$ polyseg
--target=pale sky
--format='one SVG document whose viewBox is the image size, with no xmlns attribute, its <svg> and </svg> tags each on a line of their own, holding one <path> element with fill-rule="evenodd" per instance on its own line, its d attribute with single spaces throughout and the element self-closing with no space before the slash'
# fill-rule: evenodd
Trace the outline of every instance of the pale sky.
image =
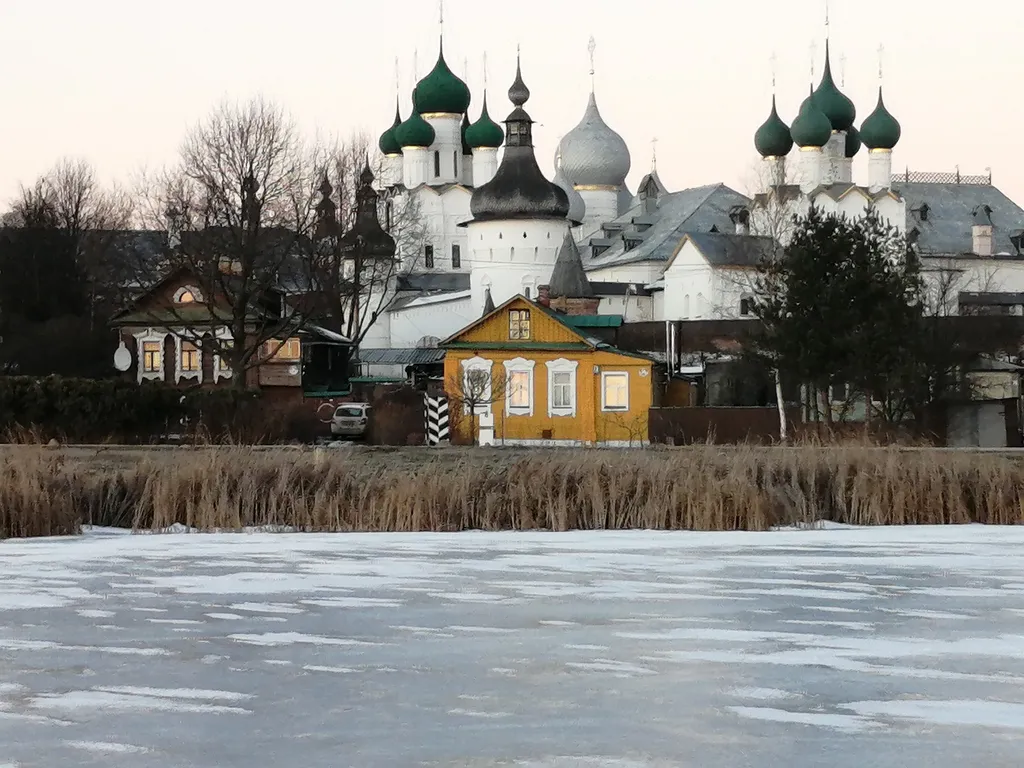
<svg viewBox="0 0 1024 768">
<path fill-rule="evenodd" d="M 421 78 L 437 60 L 438 4 L 429 0 L 176 0 L 172 4 L 145 0 L 0 0 L 0 197 L 5 202 L 61 156 L 85 157 L 105 179 L 128 179 L 138 168 L 171 162 L 183 133 L 225 97 L 243 100 L 260 93 L 283 105 L 311 135 L 369 130 L 376 137 L 394 118 L 395 57 L 400 57 L 403 116 L 409 112 L 415 50 Z M 777 56 L 777 90 L 781 117 L 790 123 L 809 87 L 812 43 L 816 43 L 815 82 L 820 78 L 824 53 L 824 0 L 445 0 L 445 57 L 454 71 L 472 88 L 471 119 L 478 117 L 483 89 L 483 54 L 487 53 L 491 115 L 500 120 L 512 109 L 505 94 L 513 78 L 516 45 L 520 43 L 540 166 L 551 176 L 554 145 L 582 116 L 590 86 L 587 46 L 590 35 L 596 37 L 596 90 L 604 119 L 627 140 L 632 155 L 631 190 L 651 165 L 651 139 L 657 137 L 658 170 L 670 190 L 720 181 L 749 194 L 756 160 L 752 137 L 770 109 L 773 51 Z M 857 126 L 875 106 L 880 45 L 884 45 L 885 102 L 904 128 L 894 155 L 894 170 L 993 172 L 995 185 L 1024 205 L 1024 155 L 1016 138 L 1023 117 L 1019 89 L 1024 73 L 1020 39 L 1024 23 L 1024 2 L 987 0 L 974 4 L 917 0 L 832 0 L 830 29 L 834 72 L 857 107 Z M 855 164 L 855 179 L 866 180 L 865 151 Z"/>
</svg>

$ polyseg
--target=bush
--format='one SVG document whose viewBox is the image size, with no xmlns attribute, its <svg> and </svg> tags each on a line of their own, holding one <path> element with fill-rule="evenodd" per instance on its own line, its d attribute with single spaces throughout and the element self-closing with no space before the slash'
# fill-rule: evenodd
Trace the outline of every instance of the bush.
<svg viewBox="0 0 1024 768">
<path fill-rule="evenodd" d="M 106 442 L 143 443 L 152 442 L 169 433 L 180 433 L 186 428 L 219 437 L 240 423 L 248 423 L 254 413 L 259 396 L 258 392 L 227 389 L 181 389 L 159 382 L 137 383 L 120 379 L 93 380 L 53 376 L 37 377 L 0 377 L 0 433 L 12 438 L 28 436 L 41 441 L 57 438 L 70 442 Z"/>
</svg>

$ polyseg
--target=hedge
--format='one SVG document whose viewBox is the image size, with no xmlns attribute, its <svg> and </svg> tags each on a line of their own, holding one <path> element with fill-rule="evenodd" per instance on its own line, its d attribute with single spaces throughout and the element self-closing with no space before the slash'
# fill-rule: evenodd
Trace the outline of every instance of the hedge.
<svg viewBox="0 0 1024 768">
<path fill-rule="evenodd" d="M 120 379 L 82 379 L 51 376 L 42 378 L 14 376 L 0 378 L 0 435 L 9 441 L 28 434 L 45 440 L 56 438 L 71 442 L 109 442 L 143 443 L 157 441 L 171 433 L 202 431 L 215 438 L 228 435 L 237 425 L 250 421 L 256 410 L 260 393 L 253 390 L 178 388 L 159 382 L 137 383 Z"/>
</svg>

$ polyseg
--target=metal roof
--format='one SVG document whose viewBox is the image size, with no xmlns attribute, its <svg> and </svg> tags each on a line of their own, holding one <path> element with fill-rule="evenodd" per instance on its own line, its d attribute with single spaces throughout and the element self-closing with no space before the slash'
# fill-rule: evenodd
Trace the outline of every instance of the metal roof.
<svg viewBox="0 0 1024 768">
<path fill-rule="evenodd" d="M 444 359 L 445 349 L 431 348 L 360 348 L 357 354 L 358 362 L 366 364 L 411 365 L 417 365 L 435 363 Z"/>
<path fill-rule="evenodd" d="M 897 182 L 892 186 L 906 201 L 906 228 L 908 233 L 917 229 L 916 248 L 921 255 L 954 256 L 973 256 L 973 236 L 972 231 L 976 210 L 987 205 L 991 210 L 993 254 L 1006 253 L 1016 258 L 1018 254 L 1009 237 L 1024 229 L 1024 210 L 994 186 L 981 184 Z"/>
<path fill-rule="evenodd" d="M 775 245 L 775 241 L 771 237 L 747 235 L 712 233 L 690 233 L 688 236 L 711 266 L 727 266 L 756 267 L 766 256 L 770 255 Z"/>
<path fill-rule="evenodd" d="M 657 221 L 643 233 L 643 242 L 629 250 L 621 240 L 601 255 L 584 260 L 587 271 L 618 265 L 646 261 L 668 261 L 674 254 L 684 236 L 696 232 L 710 232 L 713 227 L 723 231 L 734 231 L 735 225 L 728 214 L 734 206 L 746 206 L 751 203 L 748 198 L 723 184 L 716 184 L 670 193 L 659 198 L 657 211 L 647 213 L 639 205 L 611 223 L 625 226 L 631 225 L 633 219 L 642 215 L 657 217 Z"/>
</svg>

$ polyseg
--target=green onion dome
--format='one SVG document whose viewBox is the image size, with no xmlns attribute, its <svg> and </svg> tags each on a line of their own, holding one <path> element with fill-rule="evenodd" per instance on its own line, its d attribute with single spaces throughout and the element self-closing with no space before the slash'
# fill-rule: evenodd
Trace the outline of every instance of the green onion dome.
<svg viewBox="0 0 1024 768">
<path fill-rule="evenodd" d="M 394 123 L 381 135 L 378 144 L 380 151 L 387 156 L 393 156 L 402 154 L 401 146 L 395 135 L 395 130 L 401 125 L 400 108 L 396 102 L 396 111 Z"/>
<path fill-rule="evenodd" d="M 889 113 L 884 104 L 882 90 L 880 86 L 876 108 L 863 122 L 860 131 L 860 137 L 864 145 L 872 150 L 879 149 L 892 150 L 901 138 L 901 127 L 898 121 Z"/>
<path fill-rule="evenodd" d="M 813 90 L 802 104 L 798 115 L 792 125 L 790 132 L 795 143 L 802 148 L 811 147 L 824 147 L 830 139 L 832 130 L 831 123 L 826 115 L 817 105 Z"/>
<path fill-rule="evenodd" d="M 461 135 L 462 151 L 464 156 L 472 154 L 472 149 L 467 140 L 467 132 L 471 126 L 468 115 L 468 113 L 463 116 L 460 133 Z"/>
<path fill-rule="evenodd" d="M 862 146 L 862 142 L 860 137 L 860 133 L 855 126 L 851 126 L 846 132 L 845 153 L 846 158 L 851 159 L 856 156 Z"/>
<path fill-rule="evenodd" d="M 480 118 L 470 126 L 464 135 L 471 148 L 498 148 L 502 145 L 504 138 L 504 133 L 501 127 L 491 119 L 488 112 L 485 92 L 482 112 Z"/>
<path fill-rule="evenodd" d="M 414 109 L 409 118 L 394 129 L 394 135 L 401 148 L 412 147 L 426 148 L 433 144 L 436 135 L 432 126 L 420 115 L 419 111 Z"/>
<path fill-rule="evenodd" d="M 759 128 L 755 133 L 754 142 L 758 153 L 763 157 L 786 157 L 792 148 L 793 142 L 789 128 L 778 115 L 775 97 L 773 96 L 771 113 L 768 119 Z"/>
<path fill-rule="evenodd" d="M 416 111 L 422 114 L 440 113 L 453 114 L 464 114 L 469 107 L 471 96 L 468 86 L 451 71 L 444 59 L 442 42 L 437 62 L 432 71 L 418 83 L 414 90 L 413 99 Z"/>
<path fill-rule="evenodd" d="M 822 80 L 815 92 L 814 96 L 817 106 L 826 116 L 830 122 L 832 130 L 839 131 L 845 131 L 853 125 L 856 117 L 856 108 L 852 101 L 839 90 L 834 81 L 831 70 L 828 41 L 826 41 L 826 60 Z"/>
</svg>

